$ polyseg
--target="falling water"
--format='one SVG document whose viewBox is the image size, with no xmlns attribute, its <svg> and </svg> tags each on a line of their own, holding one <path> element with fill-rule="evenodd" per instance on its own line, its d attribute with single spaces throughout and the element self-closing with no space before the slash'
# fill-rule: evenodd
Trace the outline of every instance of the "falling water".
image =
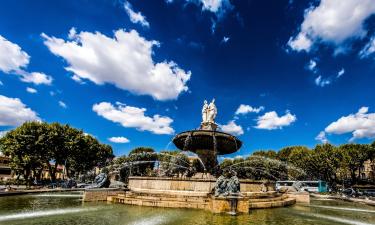
<svg viewBox="0 0 375 225">
<path fill-rule="evenodd" d="M 235 170 L 248 168 L 247 169 L 255 170 L 261 173 L 258 175 L 267 175 L 272 177 L 277 180 L 282 178 L 283 177 L 288 177 L 291 179 L 295 179 L 298 177 L 295 177 L 291 174 L 288 172 L 293 171 L 297 172 L 301 175 L 298 176 L 304 175 L 303 176 L 307 174 L 301 169 L 287 164 L 281 161 L 264 157 L 258 156 L 251 156 L 251 157 L 243 161 L 221 168 L 222 169 L 224 169 L 228 167 Z M 287 169 L 286 170 L 286 171 L 279 170 L 280 165 L 281 166 Z M 270 165 L 271 164 L 276 166 L 276 168 L 270 167 L 266 165 Z M 257 165 L 247 165 L 251 163 L 255 163 Z M 261 162 L 261 165 L 257 164 Z M 276 176 L 280 176 L 277 179 Z"/>
<path fill-rule="evenodd" d="M 187 136 L 185 139 L 184 144 L 184 146 L 182 150 L 184 151 L 187 150 L 187 146 L 188 148 L 190 144 L 191 146 L 192 137 L 193 135 L 193 131 L 191 131 Z"/>
<path fill-rule="evenodd" d="M 236 171 L 236 169 L 250 169 L 256 172 L 259 172 L 264 175 L 264 174 L 269 176 L 276 180 L 278 180 L 278 178 L 270 173 L 264 170 L 264 168 L 248 167 L 235 167 L 233 168 L 231 167 L 232 170 Z"/>
<path fill-rule="evenodd" d="M 217 141 L 216 136 L 214 131 L 212 136 L 213 138 L 213 148 L 215 156 L 216 158 L 217 152 Z"/>
<path fill-rule="evenodd" d="M 169 150 L 170 144 L 171 146 L 172 141 L 169 141 L 167 145 L 165 146 L 165 150 Z"/>
<path fill-rule="evenodd" d="M 186 164 L 186 165 L 190 165 L 189 162 L 186 161 L 181 159 L 182 158 L 179 158 L 171 154 L 165 153 L 154 153 L 157 154 L 164 155 L 170 157 L 171 157 L 177 160 Z"/>
<path fill-rule="evenodd" d="M 238 149 L 237 141 L 235 137 L 233 137 L 234 139 L 235 144 L 235 148 Z"/>
</svg>

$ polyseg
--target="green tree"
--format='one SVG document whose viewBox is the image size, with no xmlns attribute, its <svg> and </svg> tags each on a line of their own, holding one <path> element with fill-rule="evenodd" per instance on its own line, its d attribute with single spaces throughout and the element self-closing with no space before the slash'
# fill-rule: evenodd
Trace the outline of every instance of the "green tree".
<svg viewBox="0 0 375 225">
<path fill-rule="evenodd" d="M 4 154 L 11 157 L 11 166 L 14 171 L 18 174 L 18 178 L 21 174 L 27 182 L 30 183 L 30 177 L 32 173 L 36 174 L 40 174 L 43 168 L 43 164 L 45 156 L 44 154 L 42 140 L 43 142 L 43 136 L 46 130 L 46 124 L 39 122 L 27 122 L 15 129 L 10 131 L 1 139 L 0 143 L 2 147 L 1 148 Z"/>
<path fill-rule="evenodd" d="M 279 152 L 278 150 L 277 159 L 278 159 L 285 162 L 288 161 L 289 157 L 290 154 L 293 149 L 293 147 L 284 147 L 286 148 L 282 148 Z"/>
<path fill-rule="evenodd" d="M 152 171 L 155 165 L 155 161 L 156 161 L 158 157 L 154 150 L 154 149 L 147 147 L 138 147 L 132 150 L 131 150 L 128 156 L 130 165 L 131 166 L 130 170 L 131 170 L 130 174 L 136 176 L 143 176 L 148 175 L 149 172 Z"/>
<path fill-rule="evenodd" d="M 190 176 L 191 176 L 196 172 L 195 167 L 191 165 L 188 156 L 184 154 L 179 151 L 163 151 L 159 153 L 158 157 L 159 163 L 159 167 L 166 177 L 167 176 L 178 176 L 186 174 Z M 201 166 L 197 164 L 195 165 L 199 169 Z M 199 163 L 201 162 L 197 162 L 195 163 Z"/>
<path fill-rule="evenodd" d="M 358 182 L 358 180 L 360 169 L 363 165 L 366 160 L 370 159 L 371 155 L 371 149 L 370 145 L 358 144 L 346 144 L 339 146 L 339 150 L 340 150 L 343 157 L 342 165 L 346 167 L 350 174 L 351 180 L 353 184 Z M 358 172 L 358 174 L 355 173 Z"/>
<path fill-rule="evenodd" d="M 104 163 L 113 156 L 111 147 L 107 145 L 102 145 L 94 138 L 85 134 L 81 131 L 66 125 L 62 125 L 58 123 L 49 124 L 44 122 L 25 122 L 25 123 L 6 134 L 0 141 L 1 148 L 4 154 L 11 157 L 11 164 L 13 169 L 24 176 L 25 180 L 29 180 L 32 171 L 35 176 L 40 176 L 44 166 L 48 168 L 52 181 L 56 181 L 56 174 L 58 165 L 66 165 L 67 167 L 80 172 L 91 169 L 94 166 L 99 165 Z"/>
<path fill-rule="evenodd" d="M 311 153 L 310 149 L 304 146 L 294 146 L 290 148 L 291 150 L 289 153 L 287 160 L 287 164 L 288 174 L 289 177 L 294 180 L 305 179 L 307 174 L 306 173 L 309 168 L 308 167 L 308 161 L 310 157 Z"/>
<path fill-rule="evenodd" d="M 277 158 L 277 154 L 278 155 L 276 151 L 272 150 L 259 150 L 254 152 L 253 151 L 252 155 L 257 156 L 261 156 L 274 159 Z"/>
<path fill-rule="evenodd" d="M 341 165 L 342 159 L 343 161 L 343 156 L 341 152 L 338 148 L 330 144 L 325 144 L 321 145 L 317 145 L 308 159 L 307 164 L 307 172 L 311 177 L 313 179 L 317 179 L 327 181 L 334 190 L 338 182 L 337 172 Z"/>
</svg>

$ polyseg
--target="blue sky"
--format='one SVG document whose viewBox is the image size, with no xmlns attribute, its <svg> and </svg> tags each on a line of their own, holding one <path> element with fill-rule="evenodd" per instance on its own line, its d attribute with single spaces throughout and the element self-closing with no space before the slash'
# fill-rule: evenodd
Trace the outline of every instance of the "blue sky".
<svg viewBox="0 0 375 225">
<path fill-rule="evenodd" d="M 121 155 L 138 146 L 150 146 L 163 151 L 176 133 L 199 127 L 203 100 L 215 98 L 218 109 L 216 121 L 224 131 L 236 134 L 245 144 L 235 155 L 245 155 L 259 149 L 277 149 L 292 145 L 305 145 L 311 147 L 322 142 L 337 144 L 350 142 L 369 143 L 375 138 L 375 4 L 374 0 L 269 1 L 251 0 L 164 0 L 142 1 L 80 0 L 26 1 L 3 1 L 0 10 L 0 127 L 1 134 L 25 121 L 37 119 L 45 121 L 67 123 L 92 135 L 112 146 L 116 155 Z M 172 150 L 174 146 L 169 144 L 168 149 Z"/>
</svg>

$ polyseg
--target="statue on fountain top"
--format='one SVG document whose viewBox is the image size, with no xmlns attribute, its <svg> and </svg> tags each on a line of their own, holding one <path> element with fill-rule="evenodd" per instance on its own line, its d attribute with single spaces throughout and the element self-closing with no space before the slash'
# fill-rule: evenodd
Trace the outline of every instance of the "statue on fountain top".
<svg viewBox="0 0 375 225">
<path fill-rule="evenodd" d="M 202 110 L 202 122 L 200 128 L 200 129 L 205 130 L 216 130 L 217 128 L 217 124 L 215 124 L 215 120 L 217 113 L 217 108 L 215 104 L 215 99 L 213 99 L 209 105 L 207 101 L 208 100 L 204 100 L 204 104 Z"/>
</svg>

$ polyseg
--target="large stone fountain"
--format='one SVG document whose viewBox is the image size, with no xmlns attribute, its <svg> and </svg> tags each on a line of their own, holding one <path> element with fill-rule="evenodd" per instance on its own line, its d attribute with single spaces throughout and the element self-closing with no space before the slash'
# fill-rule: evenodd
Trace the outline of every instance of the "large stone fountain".
<svg viewBox="0 0 375 225">
<path fill-rule="evenodd" d="M 191 130 L 182 132 L 176 135 L 172 140 L 176 147 L 184 151 L 190 151 L 196 153 L 203 163 L 207 171 L 213 174 L 216 172 L 217 164 L 218 164 L 217 157 L 219 155 L 231 154 L 239 150 L 242 146 L 242 142 L 236 137 L 230 134 L 218 131 L 217 132 L 218 125 L 214 122 L 217 114 L 217 110 L 214 98 L 209 105 L 205 99 L 202 111 L 202 121 L 199 129 L 195 130 Z"/>
<path fill-rule="evenodd" d="M 242 142 L 234 136 L 217 130 L 218 126 L 215 122 L 217 111 L 214 100 L 209 104 L 205 100 L 202 112 L 202 121 L 199 129 L 186 131 L 178 134 L 173 138 L 173 142 L 180 150 L 193 152 L 197 154 L 207 172 L 215 176 L 189 177 L 167 177 L 163 176 L 149 177 L 145 176 L 129 177 L 128 190 L 122 193 L 109 194 L 103 191 L 100 192 L 100 197 L 106 196 L 107 201 L 126 204 L 159 207 L 186 208 L 192 208 L 209 210 L 215 213 L 221 213 L 225 212 L 234 215 L 238 213 L 247 213 L 253 209 L 277 207 L 285 206 L 293 204 L 302 198 L 296 195 L 275 192 L 275 183 L 271 181 L 242 179 L 238 179 L 235 171 L 224 169 L 224 171 L 219 171 L 217 156 L 233 153 L 239 150 L 242 146 Z M 96 196 L 98 193 L 92 192 Z"/>
</svg>

